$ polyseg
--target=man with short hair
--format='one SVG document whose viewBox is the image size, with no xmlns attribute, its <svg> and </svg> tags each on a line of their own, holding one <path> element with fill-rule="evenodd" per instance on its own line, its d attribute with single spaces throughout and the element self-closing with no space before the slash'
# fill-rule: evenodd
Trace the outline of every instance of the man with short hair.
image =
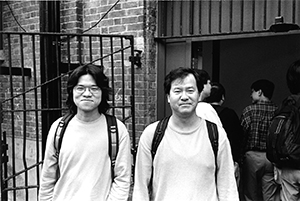
<svg viewBox="0 0 300 201">
<path fill-rule="evenodd" d="M 203 88 L 201 92 L 200 91 L 200 96 L 198 102 L 198 104 L 196 110 L 196 114 L 200 117 L 204 119 L 208 120 L 215 123 L 216 124 L 222 126 L 221 120 L 220 119 L 217 113 L 213 107 L 204 100 L 210 96 L 211 90 L 211 79 L 209 75 L 205 70 L 201 69 L 194 69 L 196 73 L 196 75 L 203 85 Z"/>
<path fill-rule="evenodd" d="M 266 140 L 271 120 L 272 119 L 277 108 L 271 100 L 274 90 L 274 85 L 270 80 L 262 79 L 254 82 L 251 86 L 251 92 L 252 104 L 248 106 L 242 111 L 241 122 L 244 132 L 244 140 L 243 149 L 244 156 L 242 170 L 242 184 L 246 200 L 252 201 L 263 200 L 273 200 L 275 195 L 277 186 L 274 177 L 274 167 L 270 161 L 266 157 Z"/>
<path fill-rule="evenodd" d="M 231 201 L 238 200 L 238 195 L 237 188 L 234 176 L 234 165 L 231 154 L 230 145 L 223 128 L 219 126 L 217 128 L 219 135 L 217 161 L 217 167 L 215 167 L 215 157 L 209 137 L 205 120 L 196 115 L 196 109 L 203 85 L 193 69 L 187 68 L 178 68 L 171 71 L 165 78 L 164 87 L 172 112 L 163 137 L 153 160 L 151 150 L 152 142 L 158 122 L 153 123 L 146 127 L 140 138 L 135 169 L 135 181 L 133 195 L 133 200 L 139 201 L 150 200 L 160 201 L 169 200 L 211 200 L 209 201 L 226 200 Z"/>
</svg>

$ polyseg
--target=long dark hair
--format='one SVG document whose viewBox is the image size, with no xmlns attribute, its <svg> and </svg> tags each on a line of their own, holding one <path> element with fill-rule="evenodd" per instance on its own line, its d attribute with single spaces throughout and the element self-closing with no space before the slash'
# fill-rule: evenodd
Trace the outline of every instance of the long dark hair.
<svg viewBox="0 0 300 201">
<path fill-rule="evenodd" d="M 110 94 L 112 94 L 112 90 L 109 86 L 109 79 L 103 72 L 103 66 L 99 66 L 92 64 L 86 64 L 88 65 L 84 65 L 80 66 L 73 71 L 69 77 L 67 84 L 67 88 L 68 96 L 66 103 L 71 113 L 76 114 L 77 112 L 77 107 L 74 102 L 73 99 L 73 89 L 78 83 L 80 77 L 87 74 L 91 75 L 95 81 L 97 86 L 101 89 L 102 93 L 101 103 L 99 104 L 98 109 L 99 113 L 101 113 L 105 114 L 110 107 L 109 102 L 108 104 Z"/>
</svg>

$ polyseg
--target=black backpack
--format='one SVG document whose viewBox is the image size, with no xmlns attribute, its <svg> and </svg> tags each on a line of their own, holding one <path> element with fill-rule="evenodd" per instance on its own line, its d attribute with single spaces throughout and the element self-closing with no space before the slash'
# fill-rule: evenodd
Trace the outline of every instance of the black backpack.
<svg viewBox="0 0 300 201">
<path fill-rule="evenodd" d="M 293 97 L 289 97 L 284 100 L 281 107 L 275 113 L 270 125 L 268 134 L 267 139 L 267 150 L 266 152 L 268 160 L 274 163 L 278 168 L 284 167 L 288 167 L 293 168 L 300 169 L 300 97 L 297 102 Z"/>
<path fill-rule="evenodd" d="M 159 121 L 159 122 L 156 128 L 152 142 L 151 152 L 152 156 L 152 160 L 154 160 L 155 155 L 159 145 L 163 138 L 170 116 L 168 116 Z M 217 126 L 216 124 L 207 120 L 205 120 L 206 122 L 209 138 L 211 143 L 215 158 L 215 181 L 217 184 L 217 162 L 218 144 L 218 140 L 219 138 Z M 152 167 L 152 171 L 150 181 L 148 186 L 150 193 L 152 193 L 152 189 L 153 171 L 153 165 Z"/>
<path fill-rule="evenodd" d="M 109 141 L 108 139 L 109 148 L 108 153 L 111 160 L 112 174 L 112 178 L 114 178 L 114 174 L 113 170 L 115 165 L 115 162 L 119 147 L 119 138 L 116 117 L 106 114 L 105 115 L 107 121 L 108 137 Z M 59 155 L 62 144 L 63 139 L 66 128 L 71 119 L 75 116 L 74 115 L 69 113 L 65 115 L 64 115 L 60 121 L 56 129 L 54 139 L 54 147 L 56 151 L 56 155 L 57 159 L 59 159 Z M 57 173 L 59 177 L 59 170 Z"/>
</svg>

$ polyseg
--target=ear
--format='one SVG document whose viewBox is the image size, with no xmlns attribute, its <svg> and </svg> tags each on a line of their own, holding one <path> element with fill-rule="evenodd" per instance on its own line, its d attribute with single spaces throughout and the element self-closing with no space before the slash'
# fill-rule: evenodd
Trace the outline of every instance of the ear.
<svg viewBox="0 0 300 201">
<path fill-rule="evenodd" d="M 261 89 L 259 90 L 258 91 L 258 95 L 261 96 L 263 95 L 263 93 Z"/>
<path fill-rule="evenodd" d="M 170 103 L 170 100 L 169 95 L 168 93 L 167 98 L 168 103 Z"/>
</svg>

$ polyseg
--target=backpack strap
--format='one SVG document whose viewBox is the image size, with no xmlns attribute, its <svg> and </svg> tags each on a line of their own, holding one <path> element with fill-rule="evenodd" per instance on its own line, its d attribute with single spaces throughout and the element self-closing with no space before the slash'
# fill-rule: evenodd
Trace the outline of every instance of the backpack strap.
<svg viewBox="0 0 300 201">
<path fill-rule="evenodd" d="M 64 115 L 60 121 L 56 129 L 54 137 L 54 147 L 56 151 L 55 156 L 58 158 L 60 151 L 62 143 L 62 142 L 66 128 L 71 119 L 75 116 L 73 115 L 75 114 L 69 113 L 65 115 Z"/>
<path fill-rule="evenodd" d="M 55 157 L 57 158 L 57 162 L 59 158 L 59 155 L 63 139 L 66 128 L 71 119 L 75 116 L 73 115 L 75 114 L 69 113 L 65 115 L 64 115 L 60 121 L 56 129 L 54 137 L 54 141 Z M 56 178 L 58 179 L 60 176 L 60 170 L 58 165 L 57 164 Z"/>
<path fill-rule="evenodd" d="M 111 161 L 112 175 L 112 180 L 114 177 L 114 172 L 115 162 L 117 155 L 119 147 L 119 136 L 118 132 L 117 123 L 116 117 L 106 114 L 105 115 L 107 122 L 108 140 L 108 148 L 109 146 L 108 153 Z"/>
<path fill-rule="evenodd" d="M 153 173 L 153 163 L 156 152 L 161 141 L 164 135 L 170 116 L 168 116 L 159 121 L 155 130 L 152 142 L 151 152 L 152 158 L 152 169 L 150 179 L 148 186 L 148 190 L 150 195 L 152 194 Z"/>
<path fill-rule="evenodd" d="M 217 174 L 218 166 L 217 162 L 218 148 L 218 142 L 219 138 L 217 126 L 216 124 L 207 120 L 205 120 L 206 122 L 209 138 L 212 146 L 215 158 L 215 181 L 217 185 Z"/>
<path fill-rule="evenodd" d="M 158 148 L 159 145 L 164 135 L 170 116 L 166 117 L 159 121 L 159 122 L 156 128 L 153 139 L 152 144 L 151 152 L 152 156 L 152 159 L 154 159 L 154 157 Z"/>
</svg>

